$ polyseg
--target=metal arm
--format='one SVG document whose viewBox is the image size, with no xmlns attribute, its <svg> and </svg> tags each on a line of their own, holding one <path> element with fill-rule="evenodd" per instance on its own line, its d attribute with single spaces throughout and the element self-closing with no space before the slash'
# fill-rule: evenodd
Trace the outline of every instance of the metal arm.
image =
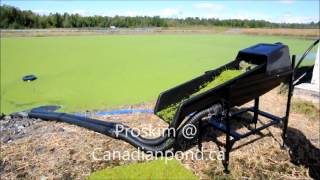
<svg viewBox="0 0 320 180">
<path fill-rule="evenodd" d="M 310 46 L 304 53 L 299 60 L 296 66 L 295 65 L 295 69 L 297 69 L 308 54 L 312 49 L 314 46 L 318 44 L 320 39 L 319 39 L 315 41 L 314 42 L 314 43 L 310 45 Z"/>
</svg>

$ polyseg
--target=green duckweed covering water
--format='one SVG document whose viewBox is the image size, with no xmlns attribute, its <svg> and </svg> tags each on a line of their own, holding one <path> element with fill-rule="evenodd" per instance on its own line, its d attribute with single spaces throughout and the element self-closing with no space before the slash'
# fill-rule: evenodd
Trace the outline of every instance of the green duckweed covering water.
<svg viewBox="0 0 320 180">
<path fill-rule="evenodd" d="M 245 72 L 245 70 L 237 70 L 225 69 L 221 74 L 211 81 L 206 83 L 199 87 L 198 91 L 192 94 L 187 98 L 186 98 L 175 104 L 173 104 L 162 110 L 157 113 L 157 115 L 161 117 L 165 122 L 170 123 L 171 123 L 180 104 L 189 98 L 190 98 L 196 95 L 200 94 L 217 86 L 224 83 L 225 82 L 234 78 Z M 244 69 L 248 69 L 246 68 L 241 68 Z"/>
</svg>

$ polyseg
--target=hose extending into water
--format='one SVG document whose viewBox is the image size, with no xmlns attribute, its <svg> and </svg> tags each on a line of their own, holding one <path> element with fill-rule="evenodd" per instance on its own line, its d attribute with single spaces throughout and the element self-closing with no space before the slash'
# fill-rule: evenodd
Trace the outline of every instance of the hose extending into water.
<svg viewBox="0 0 320 180">
<path fill-rule="evenodd" d="M 111 137 L 123 140 L 140 149 L 145 152 L 149 153 L 156 154 L 160 152 L 164 152 L 172 148 L 173 148 L 177 138 L 181 138 L 183 135 L 183 127 L 178 128 L 176 137 L 172 136 L 167 132 L 162 136 L 150 139 L 141 136 L 137 136 L 135 132 L 131 129 L 119 123 L 107 122 L 89 118 L 64 113 L 44 111 L 35 110 L 31 110 L 27 115 L 31 118 L 39 118 L 45 120 L 50 120 L 69 123 L 92 130 L 99 133 L 107 135 Z M 211 113 L 215 113 L 216 109 L 215 107 L 211 107 L 197 113 L 185 122 L 184 126 L 188 124 L 194 124 L 201 120 L 204 117 Z M 120 125 L 126 128 L 125 130 L 118 132 L 116 128 Z"/>
</svg>

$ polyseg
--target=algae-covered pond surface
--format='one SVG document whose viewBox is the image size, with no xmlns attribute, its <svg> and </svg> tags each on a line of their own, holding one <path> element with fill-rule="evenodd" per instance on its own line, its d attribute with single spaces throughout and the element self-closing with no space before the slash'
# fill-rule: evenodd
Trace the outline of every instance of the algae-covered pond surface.
<svg viewBox="0 0 320 180">
<path fill-rule="evenodd" d="M 154 101 L 161 92 L 200 75 L 205 71 L 214 69 L 234 59 L 239 50 L 260 42 L 269 43 L 282 42 L 289 45 L 291 53 L 302 54 L 312 41 L 285 37 L 230 35 L 116 35 L 111 36 L 37 37 L 1 38 L 1 113 L 7 113 L 27 109 L 35 106 L 51 104 L 58 104 L 63 106 L 62 111 L 71 112 L 77 112 L 86 110 L 101 109 L 123 104 L 133 104 Z M 39 78 L 35 81 L 28 83 L 22 81 L 22 76 L 34 73 Z"/>
<path fill-rule="evenodd" d="M 166 160 L 161 159 L 148 162 L 133 164 L 126 166 L 117 167 L 98 171 L 92 174 L 87 178 L 90 180 L 113 179 L 183 179 L 194 180 L 198 179 L 191 171 L 185 168 L 175 159 L 171 160 Z"/>
</svg>

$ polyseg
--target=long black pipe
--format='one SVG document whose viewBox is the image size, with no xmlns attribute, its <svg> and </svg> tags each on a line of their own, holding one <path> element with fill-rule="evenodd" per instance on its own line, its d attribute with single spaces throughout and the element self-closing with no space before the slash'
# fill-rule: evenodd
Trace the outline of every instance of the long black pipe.
<svg viewBox="0 0 320 180">
<path fill-rule="evenodd" d="M 82 117 L 64 113 L 53 112 L 43 111 L 31 111 L 27 114 L 31 118 L 39 118 L 45 120 L 51 120 L 63 122 L 80 126 L 109 136 L 114 138 L 121 139 L 142 150 L 149 153 L 154 153 L 163 152 L 168 150 L 172 148 L 175 142 L 176 138 L 167 134 L 153 139 L 147 139 L 140 136 L 136 136 L 133 131 L 129 128 L 126 129 L 126 131 L 116 132 L 116 125 L 122 125 L 119 123 L 106 122 L 88 118 Z M 214 108 L 210 108 L 200 112 L 195 115 L 189 120 L 187 124 L 194 124 L 199 121 L 209 113 L 213 113 L 212 112 Z M 180 129 L 177 136 L 180 137 L 184 134 Z"/>
<path fill-rule="evenodd" d="M 38 118 L 44 120 L 52 120 L 56 121 L 63 122 L 80 126 L 94 131 L 103 134 L 114 137 L 113 136 L 115 135 L 113 129 L 107 126 L 104 126 L 88 122 L 81 120 L 81 117 L 75 118 L 71 116 L 67 116 L 65 113 L 47 112 L 38 112 L 32 111 L 28 113 L 28 117 L 33 118 Z"/>
<path fill-rule="evenodd" d="M 99 133 L 107 135 L 111 137 L 124 140 L 129 143 L 136 147 L 138 147 L 142 150 L 146 152 L 157 152 L 166 150 L 172 146 L 174 142 L 168 143 L 168 137 L 159 144 L 155 143 L 155 145 L 144 143 L 143 139 L 141 142 L 141 137 L 136 137 L 131 130 L 118 132 L 116 130 L 116 123 L 112 123 L 106 122 L 102 123 L 98 120 L 91 119 L 64 113 L 39 111 L 30 111 L 27 115 L 31 118 L 38 118 L 44 120 L 50 120 L 68 123 L 68 124 L 72 124 L 92 130 Z M 100 124 L 93 123 L 97 122 Z M 152 139 L 147 139 L 150 141 Z M 157 139 L 154 141 L 158 141 Z"/>
<path fill-rule="evenodd" d="M 181 127 L 175 131 L 177 131 L 177 137 L 173 137 L 167 136 L 167 137 L 163 143 L 157 145 L 151 146 L 153 145 L 147 145 L 139 141 L 137 141 L 137 138 L 132 136 L 132 134 L 130 134 L 126 136 L 122 136 L 122 133 L 120 138 L 126 141 L 136 147 L 138 147 L 142 148 L 143 151 L 154 153 L 161 152 L 163 152 L 172 148 L 177 138 L 184 138 L 183 135 L 183 127 Z M 217 109 L 215 108 L 208 108 L 194 115 L 185 125 L 185 126 L 189 124 L 195 124 L 199 121 L 200 121 L 209 114 L 211 113 L 211 114 L 215 113 L 212 111 Z"/>
<path fill-rule="evenodd" d="M 68 123 L 74 124 L 75 123 L 70 122 L 71 119 L 76 121 L 74 122 L 78 123 L 78 121 L 82 121 L 84 122 L 102 126 L 104 127 L 116 129 L 116 125 L 124 127 L 124 131 L 129 132 L 132 134 L 137 134 L 136 132 L 124 125 L 119 123 L 115 123 L 98 120 L 86 117 L 83 117 L 65 113 L 61 113 L 49 111 L 46 111 L 34 109 L 29 112 L 28 115 L 31 118 L 38 118 L 46 120 L 54 120 L 58 121 L 65 122 L 65 120 L 68 120 L 67 124 Z M 145 144 L 150 145 L 157 145 L 162 143 L 167 139 L 168 135 L 166 132 L 164 135 L 156 138 L 151 138 L 135 137 L 140 141 Z M 80 124 L 76 124 L 77 125 L 81 126 Z"/>
</svg>

